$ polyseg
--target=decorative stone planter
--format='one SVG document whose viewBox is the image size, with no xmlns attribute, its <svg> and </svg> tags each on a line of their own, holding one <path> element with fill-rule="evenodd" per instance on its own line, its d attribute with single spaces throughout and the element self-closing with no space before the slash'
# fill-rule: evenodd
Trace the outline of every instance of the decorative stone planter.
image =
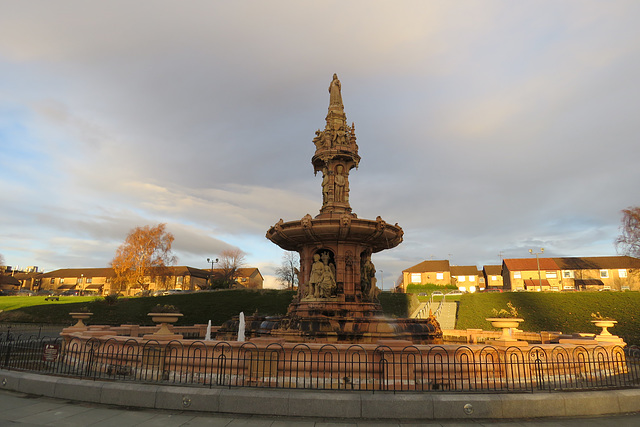
<svg viewBox="0 0 640 427">
<path fill-rule="evenodd" d="M 90 318 L 90 316 L 94 313 L 86 312 L 70 312 L 69 314 L 74 320 L 78 320 L 76 324 L 71 327 L 76 328 L 81 328 L 86 329 L 87 327 L 88 326 L 83 323 L 83 320 L 86 320 Z"/>
<path fill-rule="evenodd" d="M 184 315 L 180 313 L 148 313 L 152 320 L 154 322 L 160 325 L 160 328 L 152 335 L 157 336 L 171 336 L 176 335 L 168 329 L 168 325 L 175 323 Z"/>
<path fill-rule="evenodd" d="M 519 323 L 523 322 L 525 320 L 521 318 L 486 318 L 485 320 L 489 321 L 493 327 L 498 328 L 502 328 L 502 334 L 496 341 L 505 343 L 512 342 L 518 342 L 518 340 L 512 337 L 512 329 L 518 327 Z"/>
<path fill-rule="evenodd" d="M 614 327 L 617 322 L 616 320 L 592 320 L 591 323 L 592 323 L 597 327 L 601 327 L 602 329 L 601 333 L 598 335 L 604 337 L 612 336 L 612 335 L 608 330 L 608 328 L 613 327 Z"/>
</svg>

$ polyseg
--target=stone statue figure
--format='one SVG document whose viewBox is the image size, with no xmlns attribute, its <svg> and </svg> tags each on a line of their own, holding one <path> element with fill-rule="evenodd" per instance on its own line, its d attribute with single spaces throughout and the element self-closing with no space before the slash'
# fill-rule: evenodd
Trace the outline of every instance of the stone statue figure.
<svg viewBox="0 0 640 427">
<path fill-rule="evenodd" d="M 336 105 L 343 106 L 341 95 L 341 84 L 336 74 L 334 73 L 332 82 L 331 82 L 329 87 L 330 99 L 330 105 Z"/>
<path fill-rule="evenodd" d="M 329 180 L 329 176 L 327 168 L 323 168 L 322 192 L 323 196 L 323 206 L 327 203 L 329 202 L 329 195 L 330 191 Z"/>
<path fill-rule="evenodd" d="M 363 258 L 361 262 L 361 291 L 363 298 L 367 301 L 371 301 L 374 299 L 375 291 L 375 274 L 376 272 L 374 264 L 371 261 L 371 252 L 365 252 L 362 256 Z"/>
<path fill-rule="evenodd" d="M 324 269 L 325 265 L 320 259 L 320 255 L 315 253 L 314 257 L 314 262 L 312 265 L 309 282 L 310 286 L 308 290 L 307 297 L 313 297 L 317 298 L 319 293 L 319 284 L 323 281 Z"/>
<path fill-rule="evenodd" d="M 331 265 L 324 264 L 324 268 L 323 273 L 322 280 L 319 286 L 320 291 L 318 296 L 322 298 L 327 298 L 331 297 L 334 291 L 336 285 L 334 269 L 335 268 L 332 263 Z"/>
<path fill-rule="evenodd" d="M 335 189 L 333 195 L 334 201 L 339 202 L 344 202 L 348 201 L 347 194 L 349 190 L 347 187 L 347 178 L 344 173 L 344 168 L 341 164 L 336 167 L 336 174 L 333 180 L 335 185 Z"/>
</svg>

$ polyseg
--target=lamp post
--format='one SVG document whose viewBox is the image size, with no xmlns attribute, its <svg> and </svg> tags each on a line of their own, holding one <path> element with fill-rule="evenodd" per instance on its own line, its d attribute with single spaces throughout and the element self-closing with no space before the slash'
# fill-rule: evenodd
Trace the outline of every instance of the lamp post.
<svg viewBox="0 0 640 427">
<path fill-rule="evenodd" d="M 218 263 L 218 258 L 212 259 L 214 258 L 207 258 L 207 262 L 210 262 L 211 264 L 210 282 L 210 286 L 214 285 L 213 284 L 213 271 L 214 263 Z"/>
<path fill-rule="evenodd" d="M 537 266 L 539 279 L 539 291 L 542 291 L 541 275 L 539 259 L 538 255 L 543 253 L 544 252 L 544 248 L 540 248 L 540 252 L 536 252 L 534 253 L 532 249 L 528 249 L 531 254 L 535 254 L 537 262 Z"/>
<path fill-rule="evenodd" d="M 381 274 L 381 291 L 384 291 L 384 274 L 383 270 L 380 270 Z"/>
</svg>

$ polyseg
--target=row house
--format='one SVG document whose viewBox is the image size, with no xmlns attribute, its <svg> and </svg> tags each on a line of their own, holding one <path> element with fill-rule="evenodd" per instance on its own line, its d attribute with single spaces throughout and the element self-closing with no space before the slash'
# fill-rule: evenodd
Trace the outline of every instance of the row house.
<svg viewBox="0 0 640 427">
<path fill-rule="evenodd" d="M 502 265 L 484 265 L 483 268 L 483 276 L 485 280 L 485 290 L 502 290 L 504 287 L 504 283 L 502 273 Z"/>
<path fill-rule="evenodd" d="M 451 284 L 451 275 L 449 261 L 447 260 L 428 260 L 422 262 L 407 269 L 402 271 L 402 292 L 406 292 L 407 285 L 412 284 L 417 284 L 421 285 L 426 284 L 433 284 L 443 286 Z"/>
<path fill-rule="evenodd" d="M 440 286 L 455 285 L 463 292 L 474 292 L 479 289 L 484 288 L 485 279 L 475 266 L 451 266 L 448 260 L 426 260 L 403 271 L 402 278 L 401 291 L 406 293 L 406 289 L 409 284 L 416 284 L 421 285 L 428 284 L 432 284 Z"/>
<path fill-rule="evenodd" d="M 640 259 L 626 256 L 607 256 L 603 257 L 583 257 L 504 259 L 502 266 L 502 275 L 505 289 L 513 291 L 562 291 L 617 290 L 640 290 L 640 284 L 638 274 L 631 274 L 640 270 Z"/>
<path fill-rule="evenodd" d="M 71 291 L 86 295 L 94 294 L 101 295 L 106 295 L 111 293 L 122 292 L 128 295 L 133 295 L 144 289 L 134 286 L 130 286 L 124 291 L 117 289 L 114 283 L 115 273 L 113 268 L 76 268 L 74 269 L 60 269 L 41 274 L 41 284 L 40 289 L 49 290 L 57 293 L 67 291 Z M 167 289 L 194 290 L 207 288 L 210 272 L 204 270 L 186 266 L 167 267 L 161 274 L 146 276 L 144 280 L 144 288 L 151 291 Z"/>
<path fill-rule="evenodd" d="M 452 279 L 451 284 L 457 286 L 459 291 L 466 292 L 474 292 L 481 289 L 484 289 L 484 277 L 480 273 L 476 266 L 451 266 L 451 275 Z"/>
</svg>

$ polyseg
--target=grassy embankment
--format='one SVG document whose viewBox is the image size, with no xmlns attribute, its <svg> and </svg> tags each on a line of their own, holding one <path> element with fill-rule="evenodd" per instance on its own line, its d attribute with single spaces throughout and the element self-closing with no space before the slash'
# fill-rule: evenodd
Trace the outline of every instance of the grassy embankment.
<svg viewBox="0 0 640 427">
<path fill-rule="evenodd" d="M 217 326 L 242 311 L 247 314 L 281 315 L 285 313 L 294 293 L 290 291 L 266 290 L 230 290 L 158 297 L 134 298 L 122 298 L 115 305 L 109 306 L 100 298 L 88 297 L 61 297 L 59 302 L 44 301 L 44 297 L 0 297 L 0 322 L 23 322 L 65 324 L 73 323 L 67 313 L 85 305 L 94 314 L 88 323 L 99 324 L 117 324 L 132 323 L 151 325 L 152 323 L 147 315 L 156 304 L 169 304 L 177 306 L 184 315 L 179 324 L 213 323 Z M 490 324 L 484 319 L 491 316 L 491 308 L 505 308 L 510 300 L 518 309 L 521 317 L 525 319 L 520 328 L 526 331 L 599 332 L 591 322 L 591 313 L 599 312 L 603 315 L 613 317 L 619 323 L 610 331 L 622 337 L 630 344 L 640 344 L 640 292 L 610 292 L 586 293 L 516 293 L 466 294 L 460 297 L 457 329 L 476 328 L 491 329 Z M 416 295 L 382 293 L 379 298 L 386 314 L 392 317 L 407 317 L 417 305 Z"/>
</svg>

